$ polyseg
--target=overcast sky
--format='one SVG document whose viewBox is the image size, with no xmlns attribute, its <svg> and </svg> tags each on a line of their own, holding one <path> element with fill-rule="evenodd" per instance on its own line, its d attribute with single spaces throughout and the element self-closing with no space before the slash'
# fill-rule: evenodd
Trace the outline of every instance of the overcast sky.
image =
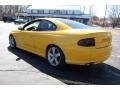
<svg viewBox="0 0 120 90">
<path fill-rule="evenodd" d="M 43 5 L 47 7 L 49 4 L 49 6 L 52 5 L 87 5 L 85 6 L 93 5 L 93 9 L 95 14 L 100 17 L 103 17 L 105 14 L 105 7 L 106 3 L 108 5 L 120 5 L 120 0 L 0 0 L 0 4 L 3 5 Z M 88 11 L 88 9 L 86 9 L 86 14 Z"/>
</svg>

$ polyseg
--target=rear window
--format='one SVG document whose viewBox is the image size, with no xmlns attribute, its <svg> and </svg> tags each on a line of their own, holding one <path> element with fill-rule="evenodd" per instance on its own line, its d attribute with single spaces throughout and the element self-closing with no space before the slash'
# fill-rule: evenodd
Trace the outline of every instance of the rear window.
<svg viewBox="0 0 120 90">
<path fill-rule="evenodd" d="M 78 28 L 82 29 L 86 29 L 91 27 L 89 26 L 84 24 L 76 21 L 66 19 L 62 19 L 58 18 L 57 20 L 71 27 L 71 28 L 80 29 Z"/>
</svg>

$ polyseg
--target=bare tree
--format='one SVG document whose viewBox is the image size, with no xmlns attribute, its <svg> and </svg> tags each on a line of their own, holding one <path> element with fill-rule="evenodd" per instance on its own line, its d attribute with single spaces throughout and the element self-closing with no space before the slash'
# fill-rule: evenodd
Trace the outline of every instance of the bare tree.
<svg viewBox="0 0 120 90">
<path fill-rule="evenodd" d="M 107 11 L 107 7 L 108 9 L 107 5 L 106 5 L 104 17 L 103 22 L 103 28 L 105 25 L 106 17 Z"/>
<path fill-rule="evenodd" d="M 92 17 L 94 15 L 93 6 L 94 5 L 90 5 L 89 8 L 89 13 Z"/>
<path fill-rule="evenodd" d="M 117 25 L 119 21 L 120 23 L 119 19 L 120 13 L 120 5 L 112 5 L 108 6 L 108 13 L 110 20 L 111 18 L 112 23 L 112 27 L 115 28 Z"/>
<path fill-rule="evenodd" d="M 16 15 L 14 15 L 18 12 L 25 12 L 26 8 L 30 5 L 0 5 L 0 20 L 1 20 L 3 16 L 11 16 L 15 18 L 16 18 Z"/>
</svg>

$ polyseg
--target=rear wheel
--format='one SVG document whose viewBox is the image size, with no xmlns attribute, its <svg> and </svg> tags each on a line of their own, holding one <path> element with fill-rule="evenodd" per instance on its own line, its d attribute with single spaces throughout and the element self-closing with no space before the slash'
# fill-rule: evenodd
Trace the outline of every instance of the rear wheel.
<svg viewBox="0 0 120 90">
<path fill-rule="evenodd" d="M 16 46 L 16 42 L 12 34 L 11 36 L 10 34 L 9 39 L 9 43 L 11 48 L 15 48 Z"/>
<path fill-rule="evenodd" d="M 47 53 L 46 57 L 48 62 L 51 66 L 59 68 L 64 66 L 65 64 L 65 57 L 61 49 L 56 46 L 50 46 L 49 48 L 48 46 Z"/>
</svg>

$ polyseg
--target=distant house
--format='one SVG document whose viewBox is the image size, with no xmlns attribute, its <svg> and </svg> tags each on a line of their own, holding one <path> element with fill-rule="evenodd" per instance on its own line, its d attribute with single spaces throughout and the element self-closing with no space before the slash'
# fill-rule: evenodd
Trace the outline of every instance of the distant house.
<svg viewBox="0 0 120 90">
<path fill-rule="evenodd" d="M 66 6 L 31 6 L 27 8 L 24 12 L 20 12 L 16 13 L 16 16 L 19 18 L 27 18 L 28 20 L 32 20 L 38 18 L 48 17 L 61 18 L 66 18 L 79 21 L 80 22 L 87 23 L 89 21 L 90 17 L 90 15 L 88 14 L 84 14 L 84 13 L 80 11 L 80 6 L 76 5 L 78 6 L 74 6 L 68 5 Z"/>
</svg>

